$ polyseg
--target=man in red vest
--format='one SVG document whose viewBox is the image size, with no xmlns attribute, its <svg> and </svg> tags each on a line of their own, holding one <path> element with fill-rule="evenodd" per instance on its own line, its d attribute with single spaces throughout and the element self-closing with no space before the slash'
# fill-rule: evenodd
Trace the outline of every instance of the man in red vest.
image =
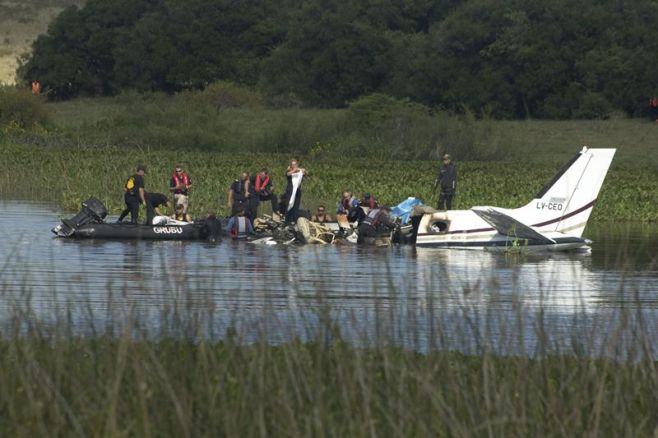
<svg viewBox="0 0 658 438">
<path fill-rule="evenodd" d="M 183 214 L 187 214 L 189 202 L 189 191 L 192 186 L 192 180 L 188 173 L 184 170 L 180 164 L 177 164 L 170 180 L 170 186 L 169 190 L 173 193 L 174 201 L 175 205 L 183 205 Z"/>
<path fill-rule="evenodd" d="M 277 197 L 273 190 L 273 183 L 266 168 L 262 168 L 255 178 L 254 183 L 254 191 L 258 196 L 258 201 L 270 201 L 273 213 L 278 211 L 278 204 Z"/>
</svg>

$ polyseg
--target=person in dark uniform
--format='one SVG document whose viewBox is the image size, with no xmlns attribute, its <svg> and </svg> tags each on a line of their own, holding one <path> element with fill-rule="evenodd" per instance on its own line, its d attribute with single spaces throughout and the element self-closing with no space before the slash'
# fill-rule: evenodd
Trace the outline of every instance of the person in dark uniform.
<svg viewBox="0 0 658 438">
<path fill-rule="evenodd" d="M 146 166 L 139 164 L 136 168 L 136 173 L 127 179 L 124 188 L 125 189 L 124 200 L 126 207 L 121 214 L 117 222 L 117 223 L 121 223 L 125 216 L 130 212 L 131 218 L 130 224 L 137 224 L 139 213 L 139 206 L 141 202 L 146 205 L 144 183 L 144 177 L 146 170 Z"/>
<path fill-rule="evenodd" d="M 223 230 L 222 226 L 221 221 L 217 218 L 214 210 L 211 209 L 207 211 L 206 217 L 204 221 L 204 230 L 206 234 L 206 240 L 211 243 L 215 243 L 221 240 Z"/>
<path fill-rule="evenodd" d="M 169 209 L 171 208 L 171 203 L 165 195 L 161 193 L 153 193 L 147 192 L 145 195 L 147 214 L 145 225 L 152 225 L 155 215 L 162 215 L 158 207 L 165 207 Z"/>
<path fill-rule="evenodd" d="M 228 197 L 228 206 L 231 210 L 231 216 L 236 216 L 240 208 L 243 208 L 247 213 L 249 205 L 249 199 L 251 190 L 249 176 L 247 172 L 242 172 L 238 178 L 232 184 L 229 190 Z"/>
<path fill-rule="evenodd" d="M 390 215 L 391 212 L 389 207 L 383 206 L 385 207 L 370 210 L 367 216 L 359 225 L 357 229 L 358 233 L 357 244 L 374 244 L 376 238 L 389 233 L 395 228 L 395 224 Z"/>
<path fill-rule="evenodd" d="M 260 200 L 255 188 L 255 186 L 257 179 L 257 174 L 248 176 L 249 181 L 249 185 L 248 190 L 249 190 L 249 194 L 247 202 L 246 211 L 245 215 L 253 222 L 257 216 L 258 212 L 258 208 L 260 204 Z"/>
<path fill-rule="evenodd" d="M 434 183 L 434 188 L 439 187 L 440 191 L 437 208 L 440 210 L 448 210 L 452 209 L 452 201 L 456 191 L 457 177 L 457 173 L 455 165 L 452 162 L 449 154 L 445 154 L 443 157 L 443 164 Z"/>
</svg>

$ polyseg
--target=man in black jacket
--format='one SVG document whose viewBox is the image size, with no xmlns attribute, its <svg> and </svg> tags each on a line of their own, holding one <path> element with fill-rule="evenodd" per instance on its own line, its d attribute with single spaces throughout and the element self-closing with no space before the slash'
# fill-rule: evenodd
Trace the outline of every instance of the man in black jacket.
<svg viewBox="0 0 658 438">
<path fill-rule="evenodd" d="M 145 176 L 146 168 L 143 164 L 139 164 L 136 169 L 136 173 L 130 177 L 129 177 L 124 186 L 125 193 L 124 196 L 126 206 L 116 223 L 121 223 L 125 216 L 130 212 L 132 224 L 137 224 L 140 203 L 146 204 L 145 195 L 144 174 Z"/>
<path fill-rule="evenodd" d="M 153 225 L 153 220 L 156 215 L 162 215 L 161 210 L 160 212 L 159 207 L 165 207 L 171 210 L 171 203 L 165 195 L 161 193 L 157 193 L 147 192 L 145 196 L 147 215 L 145 225 Z"/>
<path fill-rule="evenodd" d="M 440 210 L 448 210 L 452 209 L 452 201 L 456 191 L 457 173 L 455 165 L 451 162 L 451 158 L 449 154 L 445 154 L 443 157 L 443 164 L 440 169 L 434 184 L 434 188 L 439 187 L 440 191 L 437 208 Z"/>
</svg>

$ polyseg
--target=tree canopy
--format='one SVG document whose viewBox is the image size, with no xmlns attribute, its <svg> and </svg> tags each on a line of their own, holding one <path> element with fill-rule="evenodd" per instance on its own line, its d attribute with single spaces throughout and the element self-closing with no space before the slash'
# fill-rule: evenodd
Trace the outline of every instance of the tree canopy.
<svg viewBox="0 0 658 438">
<path fill-rule="evenodd" d="M 46 34 L 39 37 L 17 73 L 25 82 L 38 78 L 52 99 L 65 99 L 81 95 L 112 95 L 127 89 L 173 91 L 202 88 L 218 80 L 256 87 L 269 96 L 283 97 L 276 102 L 294 102 L 317 107 L 342 107 L 361 96 L 379 93 L 453 111 L 470 111 L 499 118 L 601 118 L 619 110 L 635 116 L 644 109 L 648 97 L 658 93 L 658 40 L 653 36 L 658 26 L 658 3 L 652 0 L 583 0 L 576 6 L 568 0 L 408 0 L 396 2 L 385 0 L 270 0 L 248 1 L 226 0 L 89 0 L 82 8 L 72 7 L 59 14 Z"/>
</svg>

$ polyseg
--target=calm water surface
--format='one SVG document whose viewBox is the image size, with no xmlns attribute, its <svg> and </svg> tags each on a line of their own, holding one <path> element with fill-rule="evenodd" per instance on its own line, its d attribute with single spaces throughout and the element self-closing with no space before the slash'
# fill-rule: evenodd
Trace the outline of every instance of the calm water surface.
<svg viewBox="0 0 658 438">
<path fill-rule="evenodd" d="M 54 325 L 65 321 L 79 333 L 92 334 L 120 327 L 128 318 L 153 335 L 172 334 L 221 338 L 230 327 L 247 341 L 263 337 L 275 343 L 292 338 L 317 339 L 319 321 L 327 317 L 344 337 L 360 345 L 386 340 L 424 351 L 434 348 L 453 349 L 471 352 L 486 348 L 513 354 L 533 354 L 542 338 L 557 351 L 611 354 L 611 349 L 637 349 L 658 358 L 658 226 L 590 226 L 585 235 L 595 241 L 591 253 L 514 256 L 465 250 L 419 249 L 409 246 L 386 248 L 363 248 L 350 245 L 262 246 L 228 240 L 214 246 L 198 242 L 143 242 L 66 240 L 53 238 L 49 229 L 59 221 L 56 208 L 41 204 L 4 201 L 1 205 L 0 228 L 5 236 L 0 247 L 0 322 L 6 329 L 19 314 L 22 320 Z"/>
</svg>

